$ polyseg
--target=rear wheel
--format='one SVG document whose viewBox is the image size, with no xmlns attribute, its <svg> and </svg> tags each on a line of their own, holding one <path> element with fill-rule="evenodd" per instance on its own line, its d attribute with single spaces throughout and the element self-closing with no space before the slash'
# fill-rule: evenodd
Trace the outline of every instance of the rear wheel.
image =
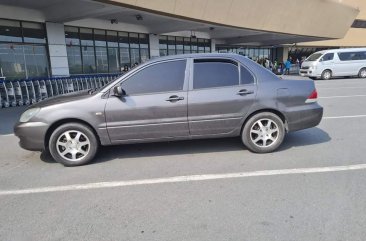
<svg viewBox="0 0 366 241">
<path fill-rule="evenodd" d="M 270 112 L 263 112 L 255 115 L 250 118 L 246 123 L 243 129 L 242 134 L 242 140 L 245 146 L 251 151 L 257 153 L 268 153 L 273 151 L 277 149 L 282 143 L 284 138 L 285 132 L 283 121 L 276 115 Z"/>
<path fill-rule="evenodd" d="M 52 157 L 58 162 L 66 166 L 76 166 L 85 164 L 91 161 L 94 157 L 97 151 L 98 147 L 98 141 L 93 131 L 87 126 L 82 124 L 76 123 L 68 123 L 58 127 L 51 135 L 49 142 L 49 150 Z"/>
<path fill-rule="evenodd" d="M 359 72 L 358 77 L 361 78 L 366 78 L 366 68 L 362 68 Z"/>
<path fill-rule="evenodd" d="M 327 80 L 331 79 L 332 75 L 332 72 L 329 70 L 324 70 L 321 75 L 321 77 L 323 80 Z"/>
</svg>

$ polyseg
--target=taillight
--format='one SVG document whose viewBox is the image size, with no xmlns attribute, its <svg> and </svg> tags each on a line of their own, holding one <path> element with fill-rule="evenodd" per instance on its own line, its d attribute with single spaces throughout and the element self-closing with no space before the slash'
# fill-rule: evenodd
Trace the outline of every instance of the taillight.
<svg viewBox="0 0 366 241">
<path fill-rule="evenodd" d="M 317 102 L 318 93 L 317 93 L 316 89 L 314 89 L 311 94 L 310 94 L 305 102 L 306 103 L 312 103 Z"/>
</svg>

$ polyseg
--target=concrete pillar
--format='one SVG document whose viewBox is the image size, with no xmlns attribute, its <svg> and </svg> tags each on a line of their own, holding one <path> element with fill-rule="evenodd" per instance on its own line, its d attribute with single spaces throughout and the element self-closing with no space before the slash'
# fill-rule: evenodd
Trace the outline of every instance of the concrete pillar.
<svg viewBox="0 0 366 241">
<path fill-rule="evenodd" d="M 51 72 L 53 77 L 60 76 L 69 76 L 69 67 L 68 63 L 66 46 L 65 37 L 64 25 L 57 23 L 46 22 L 46 28 L 48 44 L 48 48 L 50 57 L 50 62 Z"/>
<path fill-rule="evenodd" d="M 272 50 L 273 58 L 273 59 L 277 59 L 279 62 L 283 62 L 283 63 L 287 61 L 288 57 L 289 49 L 289 47 L 278 47 L 280 48 L 276 48 Z"/>
<path fill-rule="evenodd" d="M 211 50 L 212 54 L 214 52 L 216 52 L 216 40 L 215 39 L 211 39 Z"/>
<path fill-rule="evenodd" d="M 151 59 L 155 58 L 160 56 L 159 45 L 159 35 L 153 34 L 149 34 L 149 41 L 150 55 Z"/>
</svg>

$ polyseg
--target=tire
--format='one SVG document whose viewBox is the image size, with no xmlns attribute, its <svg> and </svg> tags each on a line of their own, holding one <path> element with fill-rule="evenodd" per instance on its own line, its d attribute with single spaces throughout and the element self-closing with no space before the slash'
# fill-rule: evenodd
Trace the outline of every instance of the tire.
<svg viewBox="0 0 366 241">
<path fill-rule="evenodd" d="M 78 123 L 67 123 L 60 126 L 54 130 L 50 137 L 48 147 L 51 155 L 54 160 L 66 166 L 77 166 L 85 164 L 90 162 L 95 156 L 99 147 L 99 143 L 92 129 L 85 125 Z"/>
<path fill-rule="evenodd" d="M 329 70 L 324 70 L 321 75 L 321 79 L 326 80 L 327 80 L 331 79 L 332 75 L 332 72 Z"/>
<path fill-rule="evenodd" d="M 366 78 L 366 68 L 363 68 L 359 71 L 358 76 L 360 78 Z"/>
<path fill-rule="evenodd" d="M 242 141 L 247 148 L 251 151 L 255 153 L 267 153 L 272 152 L 278 148 L 282 143 L 284 139 L 285 131 L 284 123 L 277 115 L 270 112 L 262 112 L 253 116 L 248 120 L 243 128 L 241 136 Z M 260 128 L 260 122 L 264 126 Z"/>
</svg>

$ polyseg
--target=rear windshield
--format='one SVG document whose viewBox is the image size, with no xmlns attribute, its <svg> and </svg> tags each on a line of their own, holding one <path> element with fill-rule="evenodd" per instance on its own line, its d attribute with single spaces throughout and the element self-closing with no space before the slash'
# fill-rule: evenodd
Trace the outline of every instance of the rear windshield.
<svg viewBox="0 0 366 241">
<path fill-rule="evenodd" d="M 315 61 L 320 58 L 323 54 L 319 53 L 315 53 L 311 55 L 305 60 L 308 61 Z"/>
</svg>

